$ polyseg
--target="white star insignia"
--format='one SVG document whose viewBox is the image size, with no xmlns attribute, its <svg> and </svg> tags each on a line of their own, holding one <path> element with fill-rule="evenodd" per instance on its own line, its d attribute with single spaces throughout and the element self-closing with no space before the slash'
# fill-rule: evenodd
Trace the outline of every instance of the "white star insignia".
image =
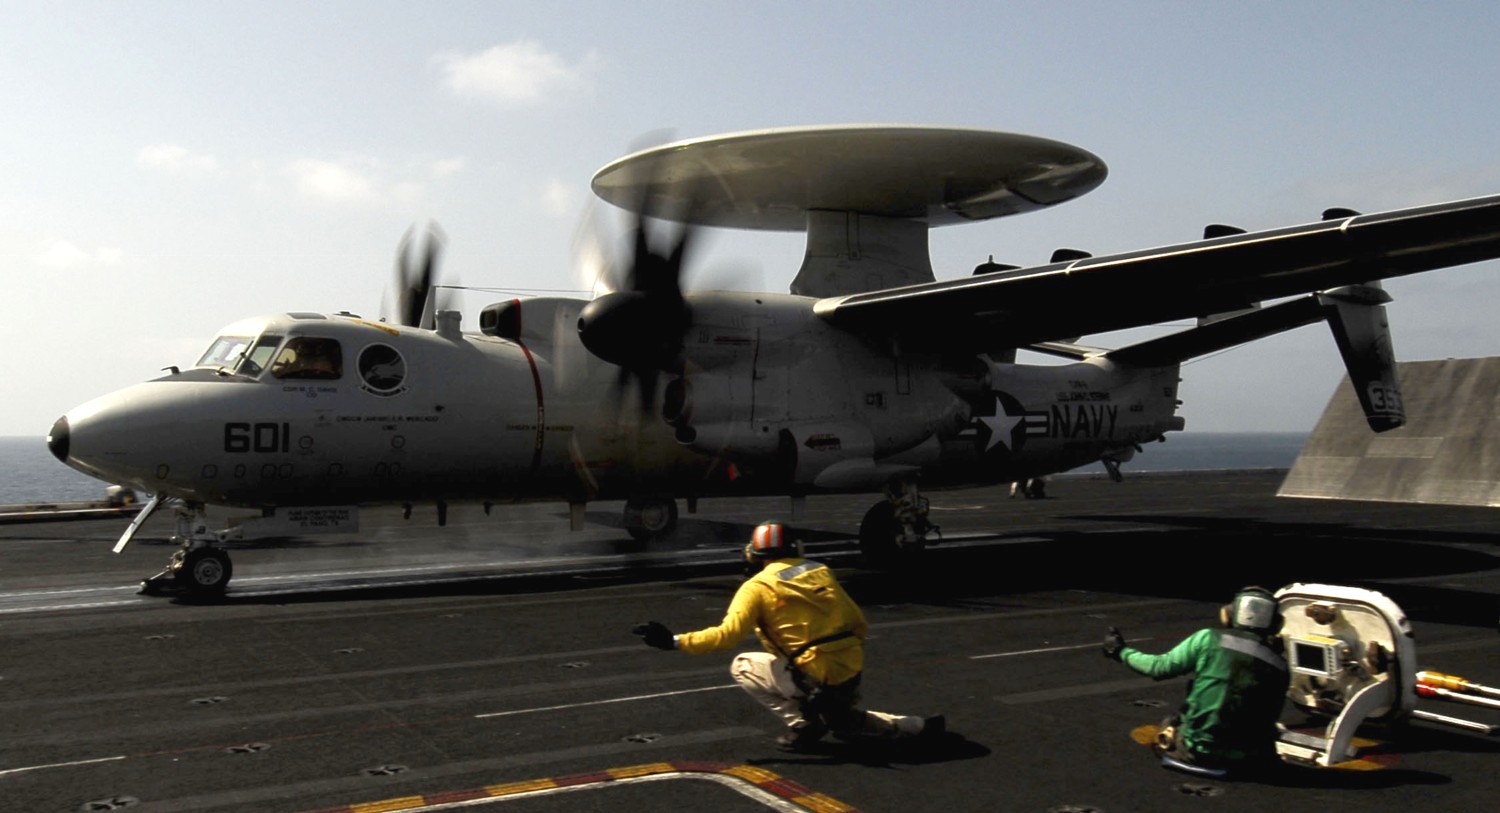
<svg viewBox="0 0 1500 813">
<path fill-rule="evenodd" d="M 997 397 L 996 402 L 996 415 L 990 416 L 980 416 L 975 419 L 990 430 L 990 437 L 984 451 L 989 452 L 997 443 L 1004 444 L 1009 451 L 1013 451 L 1011 444 L 1012 433 L 1015 426 L 1024 420 L 1024 416 L 1013 416 L 1005 413 L 1003 406 Z"/>
</svg>

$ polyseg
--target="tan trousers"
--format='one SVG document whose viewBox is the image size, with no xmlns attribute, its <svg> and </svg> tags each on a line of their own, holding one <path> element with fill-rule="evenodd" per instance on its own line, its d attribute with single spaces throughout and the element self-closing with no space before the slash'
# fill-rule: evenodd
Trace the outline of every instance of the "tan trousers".
<svg viewBox="0 0 1500 813">
<path fill-rule="evenodd" d="M 738 655 L 732 662 L 730 671 L 733 678 L 746 692 L 773 712 L 790 728 L 799 728 L 806 724 L 801 706 L 806 694 L 795 684 L 784 658 L 764 652 L 749 652 Z M 918 716 L 901 716 L 868 710 L 856 715 L 860 721 L 854 729 L 834 733 L 886 738 L 913 736 L 923 731 L 924 719 Z"/>
</svg>

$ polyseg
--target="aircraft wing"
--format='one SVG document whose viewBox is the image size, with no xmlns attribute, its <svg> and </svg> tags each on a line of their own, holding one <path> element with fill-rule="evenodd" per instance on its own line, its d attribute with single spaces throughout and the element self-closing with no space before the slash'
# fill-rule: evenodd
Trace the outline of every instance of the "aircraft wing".
<svg viewBox="0 0 1500 813">
<path fill-rule="evenodd" d="M 1401 210 L 1343 217 L 1297 226 L 1221 237 L 1172 246 L 976 275 L 971 277 L 822 299 L 814 311 L 834 326 L 855 331 L 900 336 L 905 347 L 954 348 L 1021 346 L 1236 310 L 1258 302 L 1500 257 L 1500 195 Z"/>
</svg>

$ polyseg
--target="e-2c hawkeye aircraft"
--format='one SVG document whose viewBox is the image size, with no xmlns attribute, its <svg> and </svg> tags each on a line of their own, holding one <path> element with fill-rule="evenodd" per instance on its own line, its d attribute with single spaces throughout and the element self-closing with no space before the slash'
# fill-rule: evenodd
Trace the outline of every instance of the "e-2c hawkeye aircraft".
<svg viewBox="0 0 1500 813">
<path fill-rule="evenodd" d="M 634 239 L 612 292 L 593 298 L 515 298 L 484 307 L 476 334 L 461 331 L 459 312 L 434 307 L 434 246 L 405 268 L 401 313 L 388 320 L 298 311 L 244 320 L 226 327 L 195 366 L 97 398 L 56 420 L 47 441 L 56 458 L 83 472 L 152 495 L 115 550 L 165 501 L 176 505 L 181 550 L 145 587 L 221 593 L 232 575 L 228 555 L 215 544 L 254 525 L 212 531 L 205 505 L 260 508 L 263 523 L 295 519 L 347 529 L 360 504 L 435 502 L 442 523 L 448 502 L 566 501 L 575 530 L 588 500 L 625 500 L 624 526 L 637 538 L 670 532 L 677 521 L 677 500 L 740 495 L 789 495 L 840 492 L 881 494 L 858 528 L 863 551 L 876 562 L 896 561 L 938 538 L 921 489 L 1006 483 L 1102 461 L 1113 475 L 1146 443 L 1185 427 L 1177 411 L 1180 363 L 1191 358 L 1317 321 L 1329 324 L 1372 430 L 1387 431 L 1405 420 L 1379 280 L 1500 257 L 1500 196 L 1373 214 L 1330 208 L 1318 222 L 1258 232 L 1211 224 L 1200 241 L 1106 256 L 1061 249 L 1044 265 L 1020 268 L 987 261 L 962 278 L 936 281 L 928 254 L 928 229 L 1034 211 L 1083 195 L 1105 180 L 1106 165 L 1092 153 L 1054 140 L 994 131 L 912 126 L 833 126 L 759 131 L 682 141 L 640 151 L 605 166 L 591 181 L 597 196 L 634 214 Z M 807 232 L 806 256 L 787 294 L 682 290 L 682 270 L 692 230 L 702 226 Z M 1196 326 L 1116 350 L 1084 346 L 1079 336 L 1193 318 Z M 1050 366 L 1016 363 L 1022 347 L 1070 359 Z"/>
</svg>

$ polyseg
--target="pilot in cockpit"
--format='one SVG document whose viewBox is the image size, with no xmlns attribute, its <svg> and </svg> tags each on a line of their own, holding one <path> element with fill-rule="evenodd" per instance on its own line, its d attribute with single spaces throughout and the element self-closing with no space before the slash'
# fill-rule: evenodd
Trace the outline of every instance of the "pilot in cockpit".
<svg viewBox="0 0 1500 813">
<path fill-rule="evenodd" d="M 288 341 L 271 367 L 272 375 L 282 379 L 306 379 L 331 380 L 341 377 L 341 350 L 337 340 L 306 337 L 294 337 Z"/>
</svg>

